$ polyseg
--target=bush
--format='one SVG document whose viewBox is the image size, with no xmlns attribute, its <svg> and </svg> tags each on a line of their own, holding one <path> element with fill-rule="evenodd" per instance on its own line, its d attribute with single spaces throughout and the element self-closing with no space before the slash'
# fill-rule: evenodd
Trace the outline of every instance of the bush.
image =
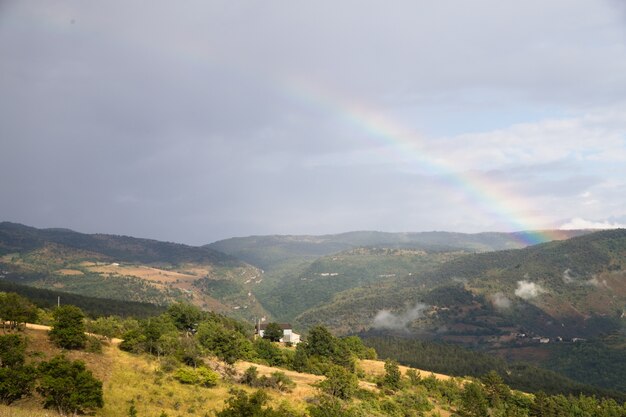
<svg viewBox="0 0 626 417">
<path fill-rule="evenodd" d="M 197 385 L 205 387 L 212 387 L 216 386 L 219 380 L 219 375 L 215 372 L 205 367 L 200 367 L 195 369 L 188 367 L 180 367 L 174 374 L 174 378 L 178 380 L 180 383 L 192 385 Z"/>
<path fill-rule="evenodd" d="M 288 377 L 285 373 L 279 371 L 272 373 L 270 377 L 264 376 L 259 377 L 257 367 L 252 366 L 247 368 L 240 380 L 240 383 L 257 388 L 269 388 L 278 390 L 284 392 L 289 392 L 296 386 L 292 379 Z"/>
<path fill-rule="evenodd" d="M 345 400 L 351 398 L 358 386 L 358 380 L 356 375 L 339 366 L 333 365 L 329 370 L 327 374 L 327 378 L 323 381 L 319 383 L 320 388 L 326 393 L 337 398 Z"/>
<path fill-rule="evenodd" d="M 89 335 L 90 336 L 87 336 L 86 346 L 85 348 L 87 352 L 94 353 L 102 353 L 103 347 L 102 349 L 102 344 L 101 340 L 97 337 Z"/>
</svg>

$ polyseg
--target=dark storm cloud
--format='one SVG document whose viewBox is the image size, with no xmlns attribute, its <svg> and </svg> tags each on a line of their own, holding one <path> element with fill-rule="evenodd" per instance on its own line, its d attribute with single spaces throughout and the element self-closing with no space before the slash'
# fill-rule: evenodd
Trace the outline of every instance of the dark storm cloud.
<svg viewBox="0 0 626 417">
<path fill-rule="evenodd" d="M 573 217 L 620 218 L 626 210 L 614 197 L 623 186 L 626 68 L 623 16 L 610 3 L 577 1 L 531 2 L 515 5 L 486 0 L 467 5 L 449 1 L 430 3 L 369 1 L 241 4 L 226 1 L 173 3 L 163 2 L 81 2 L 49 3 L 8 1 L 0 3 L 0 207 L 1 219 L 36 225 L 70 227 L 83 231 L 121 233 L 201 244 L 228 236 L 264 233 L 327 233 L 354 229 L 405 230 L 456 229 L 470 232 L 511 226 L 480 203 L 468 206 L 467 191 L 441 180 L 448 174 L 462 179 L 464 172 L 480 169 L 540 207 L 549 200 L 555 221 Z M 372 125 L 351 113 L 350 105 L 368 107 L 406 127 L 417 139 L 419 152 L 398 148 L 392 132 L 372 132 Z M 331 97 L 311 97 L 304 84 L 331 91 Z M 593 204 L 598 201 L 613 201 L 604 212 Z M 421 158 L 435 161 L 432 169 L 415 157 L 421 151 Z M 584 193 L 585 206 L 572 203 Z"/>
</svg>

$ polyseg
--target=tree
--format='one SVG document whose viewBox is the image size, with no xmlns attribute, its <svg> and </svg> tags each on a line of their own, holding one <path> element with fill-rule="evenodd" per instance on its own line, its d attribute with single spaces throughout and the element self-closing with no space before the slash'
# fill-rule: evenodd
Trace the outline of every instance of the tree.
<svg viewBox="0 0 626 417">
<path fill-rule="evenodd" d="M 3 325 L 3 329 L 6 329 L 6 322 L 9 322 L 9 329 L 15 329 L 20 330 L 20 324 L 28 322 L 33 322 L 37 320 L 37 307 L 27 299 L 15 293 L 0 293 L 0 320 L 2 320 Z"/>
<path fill-rule="evenodd" d="M 91 412 L 103 406 L 102 382 L 95 378 L 82 361 L 71 361 L 62 356 L 56 356 L 49 361 L 40 363 L 38 369 L 41 376 L 37 391 L 44 397 L 44 408 L 56 408 L 60 414 L 74 414 Z"/>
<path fill-rule="evenodd" d="M 458 411 L 458 414 L 463 417 L 484 417 L 488 415 L 488 402 L 485 396 L 484 390 L 480 384 L 475 382 L 465 384 L 461 399 L 461 404 Z"/>
<path fill-rule="evenodd" d="M 484 386 L 485 395 L 491 408 L 500 408 L 509 398 L 511 394 L 510 389 L 504 382 L 497 372 L 492 370 L 481 378 Z"/>
<path fill-rule="evenodd" d="M 58 307 L 53 311 L 53 319 L 54 317 L 53 327 L 49 334 L 50 339 L 59 347 L 69 349 L 77 349 L 85 347 L 87 340 L 85 333 L 84 315 L 81 309 L 75 306 L 69 305 Z"/>
<path fill-rule="evenodd" d="M 35 375 L 35 370 L 29 366 L 24 366 L 26 342 L 25 339 L 17 335 L 2 335 L 0 338 L 0 402 L 7 405 L 31 393 Z"/>
<path fill-rule="evenodd" d="M 283 336 L 284 332 L 280 324 L 273 322 L 267 323 L 267 325 L 263 335 L 263 339 L 268 339 L 272 342 L 279 342 Z"/>
<path fill-rule="evenodd" d="M 316 403 L 307 408 L 311 417 L 355 417 L 357 414 L 347 407 L 345 403 L 335 397 L 326 395 L 315 397 Z"/>
<path fill-rule="evenodd" d="M 185 331 L 192 331 L 196 329 L 199 322 L 202 318 L 203 313 L 199 308 L 188 303 L 183 303 L 179 302 L 171 305 L 167 308 L 167 313 L 171 318 L 178 329 Z"/>
<path fill-rule="evenodd" d="M 25 338 L 16 335 L 0 335 L 0 367 L 15 368 L 24 364 L 26 344 Z"/>
<path fill-rule="evenodd" d="M 233 390 L 231 393 L 231 397 L 226 400 L 226 405 L 224 409 L 216 414 L 217 417 L 272 417 L 277 415 L 272 408 L 268 407 L 264 409 L 263 406 L 268 402 L 268 395 L 264 391 L 260 390 L 248 396 L 246 392 L 242 390 Z"/>
<path fill-rule="evenodd" d="M 397 390 L 401 388 L 401 373 L 397 362 L 391 359 L 387 359 L 384 366 L 385 374 L 383 380 L 383 385 L 393 390 Z"/>
<path fill-rule="evenodd" d="M 15 368 L 10 368 L 6 367 L 0 368 L 0 402 L 4 404 L 8 405 L 30 394 L 34 383 L 36 371 L 32 366 L 20 366 Z"/>
<path fill-rule="evenodd" d="M 254 341 L 253 346 L 257 357 L 264 360 L 271 366 L 278 366 L 283 365 L 284 361 L 283 353 L 280 348 L 273 344 L 267 339 L 263 338 L 264 339 L 258 339 Z"/>
<path fill-rule="evenodd" d="M 253 351 L 252 343 L 243 336 L 240 332 L 228 329 L 217 323 L 207 321 L 200 323 L 196 336 L 202 346 L 206 348 L 216 355 L 219 359 L 223 360 L 229 364 L 233 364 L 240 359 L 246 359 L 252 357 Z"/>
<path fill-rule="evenodd" d="M 335 397 L 345 400 L 351 398 L 358 386 L 358 380 L 355 374 L 350 372 L 344 368 L 336 365 L 332 365 L 327 373 L 325 380 L 319 383 L 320 388 L 326 393 Z"/>
<path fill-rule="evenodd" d="M 314 326 L 309 332 L 307 339 L 307 348 L 309 355 L 317 355 L 328 358 L 333 357 L 335 337 L 323 326 Z"/>
<path fill-rule="evenodd" d="M 292 367 L 295 371 L 300 372 L 304 372 L 308 371 L 310 367 L 309 358 L 307 352 L 306 343 L 304 342 L 297 345 L 295 350 L 295 354 L 293 358 Z"/>
</svg>

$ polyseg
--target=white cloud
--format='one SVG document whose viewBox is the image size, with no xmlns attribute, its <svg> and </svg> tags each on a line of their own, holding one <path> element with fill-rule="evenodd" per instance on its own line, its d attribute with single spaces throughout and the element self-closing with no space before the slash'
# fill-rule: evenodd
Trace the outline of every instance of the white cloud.
<svg viewBox="0 0 626 417">
<path fill-rule="evenodd" d="M 515 295 L 525 300 L 529 300 L 537 297 L 546 291 L 538 284 L 524 280 L 522 280 L 517 282 L 517 288 L 515 291 Z"/>
<path fill-rule="evenodd" d="M 626 228 L 626 225 L 618 223 L 606 221 L 598 221 L 588 220 L 581 218 L 577 217 L 572 219 L 566 223 L 562 224 L 560 227 L 561 230 L 591 229 L 609 229 Z"/>
<path fill-rule="evenodd" d="M 512 303 L 510 299 L 507 297 L 501 292 L 497 292 L 490 297 L 492 303 L 496 309 L 501 310 L 507 310 L 511 307 Z"/>
<path fill-rule="evenodd" d="M 387 310 L 382 310 L 377 313 L 374 319 L 373 326 L 374 328 L 383 329 L 405 329 L 409 323 L 423 316 L 423 311 L 428 307 L 422 303 L 417 303 L 415 307 L 400 314 L 394 314 Z"/>
</svg>

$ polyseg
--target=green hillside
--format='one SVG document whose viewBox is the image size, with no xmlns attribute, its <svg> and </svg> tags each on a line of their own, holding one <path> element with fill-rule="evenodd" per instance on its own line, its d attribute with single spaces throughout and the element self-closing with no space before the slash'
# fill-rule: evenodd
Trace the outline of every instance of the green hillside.
<svg viewBox="0 0 626 417">
<path fill-rule="evenodd" d="M 135 262 L 148 264 L 157 263 L 165 263 L 175 265 L 186 263 L 202 263 L 206 262 L 219 266 L 241 266 L 241 262 L 232 257 L 208 247 L 195 247 L 181 244 L 123 236 L 100 234 L 84 234 L 65 229 L 39 229 L 15 223 L 4 222 L 0 224 L 0 255 L 15 253 L 31 252 L 52 243 L 77 250 L 105 256 L 109 258 L 124 262 Z"/>
<path fill-rule="evenodd" d="M 292 270 L 280 280 L 270 281 L 257 289 L 256 294 L 263 303 L 278 318 L 289 320 L 307 310 L 330 302 L 337 293 L 354 288 L 363 287 L 363 291 L 370 289 L 371 285 L 392 282 L 407 275 L 424 273 L 447 261 L 459 256 L 463 256 L 465 252 L 427 252 L 423 250 L 376 248 L 359 248 L 347 250 L 333 255 L 321 257 L 310 263 L 302 266 L 300 270 Z"/>
<path fill-rule="evenodd" d="M 100 234 L 90 235 L 63 229 L 39 229 L 12 223 L 0 223 L 0 279 L 24 285 L 107 299 L 148 303 L 164 306 L 176 301 L 185 300 L 203 308 L 222 312 L 250 320 L 267 313 L 251 292 L 260 279 L 261 273 L 259 269 L 213 249 L 145 239 Z"/>
</svg>

